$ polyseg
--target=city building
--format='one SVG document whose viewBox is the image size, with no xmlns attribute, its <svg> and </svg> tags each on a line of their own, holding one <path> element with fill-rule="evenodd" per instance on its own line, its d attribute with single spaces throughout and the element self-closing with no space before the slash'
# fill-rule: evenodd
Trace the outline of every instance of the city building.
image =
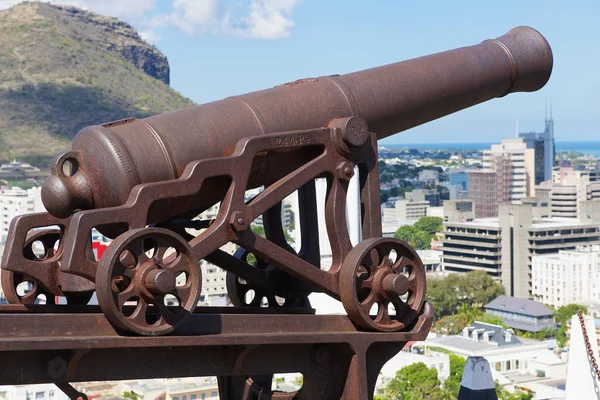
<svg viewBox="0 0 600 400">
<path fill-rule="evenodd" d="M 435 185 L 439 184 L 439 174 L 438 170 L 430 169 L 425 169 L 418 173 L 418 180 L 426 184 L 431 185 Z"/>
<path fill-rule="evenodd" d="M 219 400 L 217 377 L 200 377 L 198 378 L 187 378 L 159 379 L 140 381 L 129 385 L 131 391 L 138 396 L 140 400 Z"/>
<path fill-rule="evenodd" d="M 410 192 L 406 192 L 404 197 L 407 200 L 415 202 L 427 201 L 430 207 L 440 207 L 445 200 L 449 200 L 449 193 L 440 193 L 436 190 L 417 189 Z"/>
<path fill-rule="evenodd" d="M 427 216 L 430 217 L 434 217 L 443 218 L 444 210 L 443 206 L 438 206 L 440 207 L 429 207 L 427 210 Z"/>
<path fill-rule="evenodd" d="M 395 207 L 383 209 L 384 219 L 390 221 L 395 221 L 401 224 L 413 222 L 413 223 L 422 217 L 427 216 L 429 207 L 429 202 L 424 200 L 423 201 L 403 200 L 399 200 L 395 202 Z"/>
<path fill-rule="evenodd" d="M 556 325 L 553 318 L 553 311 L 543 304 L 534 300 L 514 297 L 501 295 L 483 307 L 487 313 L 496 315 L 502 318 L 505 325 L 511 328 L 527 332 L 538 332 L 545 328 L 555 329 Z"/>
<path fill-rule="evenodd" d="M 548 218 L 552 216 L 550 204 L 550 199 L 541 199 L 537 197 L 526 197 L 522 199 L 518 202 L 514 202 L 517 204 L 529 204 L 532 206 L 533 218 L 536 219 Z"/>
<path fill-rule="evenodd" d="M 12 162 L 3 164 L 0 165 L 0 180 L 24 180 L 31 179 L 36 180 L 40 183 L 49 176 L 49 169 L 42 170 L 27 163 L 24 163 L 13 160 Z"/>
<path fill-rule="evenodd" d="M 443 213 L 444 222 L 468 222 L 473 221 L 475 215 L 474 208 L 474 204 L 473 200 L 450 200 L 444 202 L 443 209 Z"/>
<path fill-rule="evenodd" d="M 582 201 L 600 199 L 600 182 L 590 180 L 590 172 L 576 169 L 572 167 L 559 167 L 553 171 L 552 180 L 552 184 L 550 187 L 550 200 L 552 216 L 571 218 L 578 218 L 579 206 Z M 547 188 L 548 184 L 543 186 Z"/>
<path fill-rule="evenodd" d="M 519 133 L 518 137 L 522 139 L 528 149 L 533 149 L 535 152 L 535 184 L 537 185 L 544 181 L 552 180 L 552 171 L 554 166 L 555 156 L 554 129 L 554 125 L 552 117 L 552 113 L 550 110 L 550 116 L 545 116 L 545 127 L 544 132 L 533 132 Z"/>
<path fill-rule="evenodd" d="M 574 303 L 596 308 L 600 305 L 600 245 L 592 246 L 578 246 L 573 250 L 562 250 L 557 253 L 532 257 L 532 292 L 533 298 L 556 308 Z"/>
<path fill-rule="evenodd" d="M 525 143 L 522 139 L 503 139 L 500 144 L 493 144 L 490 150 L 483 151 L 483 168 L 487 170 L 492 170 L 496 172 L 496 183 L 497 199 L 499 203 L 503 203 L 517 201 L 524 197 L 533 195 L 535 184 L 534 170 L 535 170 L 535 149 L 528 149 Z"/>
<path fill-rule="evenodd" d="M 488 218 L 469 221 L 448 221 L 444 225 L 442 244 L 442 266 L 444 271 L 453 272 L 467 272 L 475 270 L 484 270 L 492 277 L 500 279 L 502 271 L 501 253 L 502 249 L 501 231 L 497 219 Z"/>
<path fill-rule="evenodd" d="M 424 266 L 425 272 L 441 272 L 441 258 L 442 252 L 437 250 L 429 249 L 425 249 L 421 250 L 416 250 L 416 251 Z"/>
<path fill-rule="evenodd" d="M 224 306 L 228 304 L 228 296 L 226 284 L 226 278 L 227 272 L 219 267 L 202 259 L 200 263 L 202 274 L 202 286 L 200 299 L 198 305 L 220 306 Z M 220 203 L 217 203 L 199 215 L 196 219 L 203 220 L 211 220 L 215 219 L 219 211 Z M 233 254 L 238 248 L 235 244 L 230 242 L 219 248 L 229 254 Z M 198 230 L 187 231 L 194 236 L 198 235 L 202 232 Z M 182 275 L 179 279 L 186 279 Z M 184 282 L 178 282 L 178 284 L 184 284 Z"/>
<path fill-rule="evenodd" d="M 543 354 L 552 353 L 548 348 L 548 344 L 542 341 L 527 341 L 515 336 L 513 329 L 505 329 L 501 326 L 477 321 L 464 328 L 461 334 L 452 336 L 444 336 L 429 338 L 425 341 L 429 345 L 443 348 L 465 358 L 479 356 L 484 357 L 489 363 L 492 370 L 500 373 L 505 377 L 526 374 L 530 368 L 530 363 Z M 566 373 L 566 364 L 565 366 L 563 373 Z"/>
<path fill-rule="evenodd" d="M 462 168 L 451 168 L 448 170 L 449 180 L 450 185 L 459 185 L 463 191 L 467 191 L 469 187 L 468 181 L 469 183 L 468 171 L 470 170 L 460 167 Z"/>
<path fill-rule="evenodd" d="M 470 222 L 445 222 L 442 243 L 442 263 L 444 271 L 457 272 L 466 272 L 474 270 L 484 270 L 493 277 L 500 278 L 508 295 L 525 298 L 532 298 L 532 257 L 564 250 L 574 249 L 578 246 L 600 244 L 600 201 L 589 201 L 581 208 L 587 210 L 580 218 L 534 218 L 533 204 L 501 204 L 498 218 L 475 219 Z"/>
<path fill-rule="evenodd" d="M 493 170 L 473 170 L 468 173 L 469 190 L 468 188 L 468 199 L 473 201 L 474 211 L 475 218 L 485 218 L 496 217 L 498 214 L 498 200 L 497 195 L 496 172 Z"/>
<path fill-rule="evenodd" d="M 0 399 L 5 400 L 69 400 L 69 397 L 66 395 L 53 384 L 49 383 L 49 384 L 16 385 L 0 386 Z"/>
<path fill-rule="evenodd" d="M 41 189 L 40 187 L 25 190 L 14 186 L 13 188 L 0 191 L 0 244 L 5 245 L 10 224 L 13 218 L 20 215 L 46 211 L 41 200 Z"/>
</svg>

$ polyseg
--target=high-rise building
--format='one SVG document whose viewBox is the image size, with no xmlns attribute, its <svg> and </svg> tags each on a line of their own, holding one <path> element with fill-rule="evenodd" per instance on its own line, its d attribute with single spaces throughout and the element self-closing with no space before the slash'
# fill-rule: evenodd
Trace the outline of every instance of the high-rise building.
<svg viewBox="0 0 600 400">
<path fill-rule="evenodd" d="M 528 149 L 533 149 L 535 152 L 535 184 L 539 185 L 541 182 L 551 180 L 555 157 L 554 126 L 552 115 L 552 109 L 550 105 L 550 115 L 545 117 L 545 127 L 544 132 L 533 132 L 519 133 L 518 137 L 524 141 Z"/>
<path fill-rule="evenodd" d="M 488 170 L 475 170 L 469 171 L 468 195 L 468 199 L 473 201 L 473 205 L 474 213 L 476 218 L 486 218 L 498 216 L 497 184 L 496 183 L 496 172 L 493 170 L 486 169 Z"/>
<path fill-rule="evenodd" d="M 499 206 L 499 217 L 476 219 L 470 222 L 444 222 L 442 267 L 445 271 L 456 272 L 466 272 L 474 270 L 483 270 L 493 277 L 499 278 L 504 286 L 508 295 L 526 298 L 532 298 L 532 256 L 555 253 L 560 250 L 570 250 L 582 245 L 600 245 L 600 201 L 586 201 L 581 208 L 587 210 L 578 218 L 536 218 L 533 204 L 503 204 Z"/>
<path fill-rule="evenodd" d="M 534 175 L 535 163 L 535 153 L 534 149 L 528 149 L 525 143 L 522 139 L 503 139 L 500 144 L 493 144 L 490 150 L 484 151 L 483 158 L 483 168 L 496 171 L 497 199 L 499 203 L 504 203 L 518 201 L 525 197 L 532 196 L 535 185 Z"/>
</svg>

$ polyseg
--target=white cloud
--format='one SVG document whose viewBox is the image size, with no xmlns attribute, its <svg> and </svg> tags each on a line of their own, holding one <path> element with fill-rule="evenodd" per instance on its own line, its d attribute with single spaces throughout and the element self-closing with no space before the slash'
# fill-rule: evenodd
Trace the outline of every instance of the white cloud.
<svg viewBox="0 0 600 400">
<path fill-rule="evenodd" d="M 161 38 L 154 30 L 150 29 L 146 30 L 144 30 L 139 32 L 140 35 L 142 39 L 149 43 L 158 43 L 161 39 Z"/>
<path fill-rule="evenodd" d="M 244 18 L 245 27 L 241 29 L 239 33 L 243 36 L 261 39 L 275 39 L 289 37 L 290 31 L 295 24 L 291 19 L 292 10 L 301 3 L 301 0 L 251 0 L 251 11 L 248 17 Z"/>
<path fill-rule="evenodd" d="M 245 11 L 240 14 L 238 10 L 220 0 L 170 0 L 170 9 L 165 12 L 155 13 L 157 0 L 42 0 L 49 3 L 71 5 L 87 9 L 102 14 L 124 19 L 140 29 L 140 33 L 144 39 L 153 42 L 161 40 L 155 29 L 173 27 L 180 29 L 190 35 L 205 33 L 257 39 L 277 39 L 289 37 L 294 24 L 292 17 L 292 11 L 304 0 L 250 0 L 249 4 L 244 2 L 241 8 Z M 21 2 L 23 0 L 0 0 L 0 9 L 4 9 Z"/>
</svg>

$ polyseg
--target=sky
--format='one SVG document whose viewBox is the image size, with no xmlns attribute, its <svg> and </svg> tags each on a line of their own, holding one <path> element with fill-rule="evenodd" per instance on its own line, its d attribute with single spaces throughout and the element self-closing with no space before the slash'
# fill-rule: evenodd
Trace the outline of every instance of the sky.
<svg viewBox="0 0 600 400">
<path fill-rule="evenodd" d="M 501 36 L 514 27 L 528 25 L 540 31 L 550 43 L 554 57 L 553 74 L 545 87 L 535 93 L 516 93 L 469 108 L 382 140 L 380 144 L 407 143 L 495 142 L 505 137 L 514 137 L 518 120 L 519 131 L 542 131 L 544 126 L 545 104 L 552 99 L 556 141 L 581 141 L 600 140 L 600 0 L 561 1 L 547 0 L 460 1 L 342 0 L 54 0 L 49 2 L 74 5 L 125 20 L 135 27 L 145 38 L 167 56 L 171 70 L 171 87 L 199 104 L 274 86 L 301 78 L 346 73 L 479 43 L 484 40 Z M 19 0 L 0 0 L 0 9 L 9 7 Z"/>
</svg>

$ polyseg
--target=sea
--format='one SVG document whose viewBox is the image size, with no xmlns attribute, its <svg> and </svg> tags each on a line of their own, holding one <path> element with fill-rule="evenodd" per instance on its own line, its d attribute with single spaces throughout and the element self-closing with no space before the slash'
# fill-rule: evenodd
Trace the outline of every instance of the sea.
<svg viewBox="0 0 600 400">
<path fill-rule="evenodd" d="M 407 148 L 422 150 L 433 150 L 437 149 L 442 150 L 480 150 L 489 149 L 493 142 L 479 142 L 477 143 L 438 143 L 416 144 L 380 144 L 380 146 L 392 149 Z M 600 141 L 555 141 L 555 152 L 578 152 L 598 158 L 600 158 Z"/>
</svg>

